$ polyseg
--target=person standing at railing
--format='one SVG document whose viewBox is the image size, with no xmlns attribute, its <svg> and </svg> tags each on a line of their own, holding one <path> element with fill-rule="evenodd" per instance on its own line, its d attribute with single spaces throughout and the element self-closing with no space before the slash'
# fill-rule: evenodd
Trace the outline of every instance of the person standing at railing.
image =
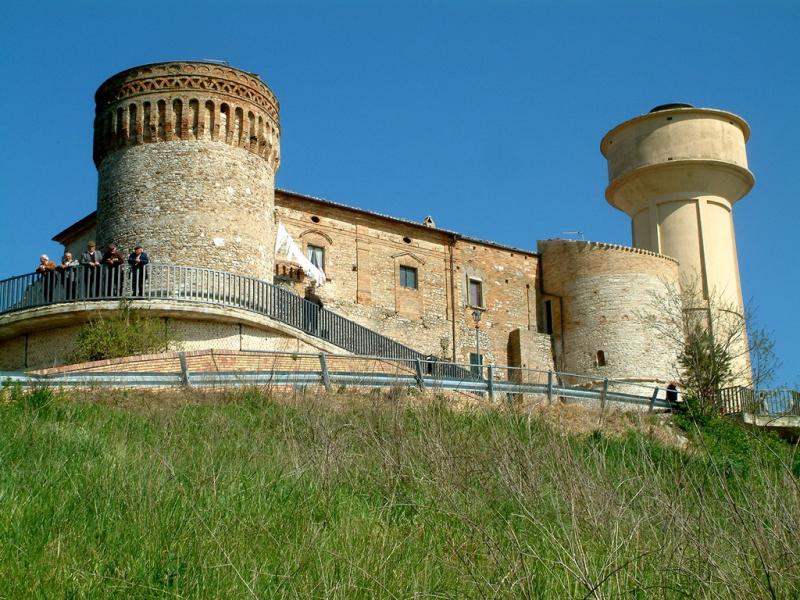
<svg viewBox="0 0 800 600">
<path fill-rule="evenodd" d="M 55 263 L 49 259 L 48 255 L 41 255 L 40 260 L 40 264 L 37 266 L 36 271 L 38 273 L 46 273 L 54 270 L 56 267 Z"/>
<path fill-rule="evenodd" d="M 132 285 L 132 290 L 133 296 L 143 296 L 144 284 L 146 269 L 146 265 L 149 264 L 149 258 L 146 252 L 144 252 L 141 245 L 137 245 L 134 249 L 134 252 L 129 255 L 128 260 Z"/>
<path fill-rule="evenodd" d="M 670 383 L 666 389 L 666 399 L 669 404 L 672 410 L 676 410 L 678 408 L 678 404 L 679 394 L 678 389 L 675 383 Z"/>
<path fill-rule="evenodd" d="M 76 297 L 77 277 L 77 268 L 79 263 L 70 252 L 65 252 L 61 264 L 57 267 L 60 274 L 61 284 L 64 290 L 65 300 L 71 300 Z"/>
<path fill-rule="evenodd" d="M 39 264 L 36 269 L 36 273 L 39 273 L 43 281 L 44 300 L 48 303 L 52 302 L 53 298 L 54 278 L 54 271 L 56 267 L 55 263 L 49 259 L 48 255 L 41 255 Z"/>
<path fill-rule="evenodd" d="M 94 241 L 89 241 L 87 245 L 87 250 L 82 253 L 80 260 L 83 270 L 84 290 L 86 297 L 93 297 L 99 295 L 100 281 L 100 272 L 102 261 L 102 253 L 96 249 L 96 245 Z"/>
<path fill-rule="evenodd" d="M 105 268 L 107 272 L 106 296 L 117 296 L 120 290 L 120 268 L 124 261 L 122 254 L 118 250 L 116 244 L 112 242 L 108 244 L 107 248 L 102 257 L 102 264 Z"/>
<path fill-rule="evenodd" d="M 303 304 L 303 330 L 315 336 L 320 336 L 319 323 L 320 310 L 322 309 L 323 303 L 321 299 L 315 292 L 313 286 L 309 286 L 305 292 L 305 301 Z"/>
</svg>

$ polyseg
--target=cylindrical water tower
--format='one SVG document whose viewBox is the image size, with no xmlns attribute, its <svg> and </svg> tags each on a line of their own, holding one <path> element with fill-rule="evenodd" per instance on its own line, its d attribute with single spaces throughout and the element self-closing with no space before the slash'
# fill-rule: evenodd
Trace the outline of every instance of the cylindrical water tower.
<svg viewBox="0 0 800 600">
<path fill-rule="evenodd" d="M 136 67 L 122 72 L 105 81 L 96 92 L 94 160 L 99 172 L 97 229 L 100 244 L 115 242 L 127 253 L 137 244 L 142 244 L 154 262 L 213 268 L 270 280 L 274 272 L 274 178 L 280 162 L 279 103 L 268 87 L 255 75 L 220 64 L 197 62 L 167 62 Z"/>
<path fill-rule="evenodd" d="M 632 219 L 633 246 L 673 257 L 678 260 L 682 282 L 695 284 L 706 302 L 711 298 L 716 306 L 742 315 L 743 306 L 732 214 L 733 205 L 751 190 L 755 180 L 748 168 L 745 146 L 750 132 L 747 122 L 734 114 L 716 109 L 696 108 L 687 104 L 669 104 L 654 108 L 650 113 L 629 120 L 612 129 L 601 141 L 601 151 L 608 161 L 609 184 L 605 196 L 611 205 L 627 213 Z M 750 369 L 744 339 L 740 362 L 741 373 Z"/>
</svg>

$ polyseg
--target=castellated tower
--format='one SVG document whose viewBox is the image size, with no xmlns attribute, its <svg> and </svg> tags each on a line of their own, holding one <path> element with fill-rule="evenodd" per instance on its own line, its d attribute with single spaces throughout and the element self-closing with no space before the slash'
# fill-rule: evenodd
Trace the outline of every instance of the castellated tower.
<svg viewBox="0 0 800 600">
<path fill-rule="evenodd" d="M 270 280 L 274 272 L 274 178 L 280 162 L 279 104 L 272 91 L 255 75 L 217 64 L 197 62 L 167 62 L 136 67 L 119 73 L 102 84 L 95 94 L 94 159 L 99 173 L 97 222 L 99 243 L 115 242 L 126 252 L 141 242 L 154 262 L 213 268 Z"/>
<path fill-rule="evenodd" d="M 606 192 L 608 202 L 632 218 L 633 246 L 673 257 L 678 260 L 681 280 L 695 282 L 706 301 L 712 297 L 715 304 L 742 315 L 743 307 L 732 215 L 732 206 L 751 190 L 755 179 L 748 169 L 745 146 L 750 130 L 746 122 L 734 114 L 714 109 L 696 108 L 686 104 L 670 104 L 654 108 L 650 113 L 629 120 L 612 129 L 601 141 L 601 151 L 608 161 L 609 183 Z M 749 362 L 743 350 L 739 366 L 741 372 L 749 372 Z"/>
</svg>

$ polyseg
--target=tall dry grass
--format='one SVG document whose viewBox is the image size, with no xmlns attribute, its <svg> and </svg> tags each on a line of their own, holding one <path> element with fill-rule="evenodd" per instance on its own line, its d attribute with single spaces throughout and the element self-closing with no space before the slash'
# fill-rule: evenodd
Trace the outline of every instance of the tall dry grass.
<svg viewBox="0 0 800 600">
<path fill-rule="evenodd" d="M 694 432 L 692 449 L 683 451 L 634 432 L 618 438 L 597 432 L 571 436 L 539 419 L 509 410 L 452 410 L 446 400 L 395 393 L 321 395 L 315 390 L 279 394 L 269 390 L 247 390 L 214 395 L 125 393 L 95 390 L 84 395 L 12 392 L 0 410 L 0 597 L 309 598 L 791 598 L 800 595 L 799 547 L 800 497 L 792 447 L 771 438 L 728 429 L 725 423 Z"/>
</svg>

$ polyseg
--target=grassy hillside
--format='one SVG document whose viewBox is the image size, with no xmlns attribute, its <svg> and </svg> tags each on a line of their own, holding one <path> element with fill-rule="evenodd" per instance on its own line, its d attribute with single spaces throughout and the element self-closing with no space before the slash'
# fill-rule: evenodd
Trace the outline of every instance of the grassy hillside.
<svg viewBox="0 0 800 600">
<path fill-rule="evenodd" d="M 696 434 L 688 451 L 666 446 L 636 432 L 615 439 L 600 432 L 570 436 L 543 421 L 504 411 L 452 411 L 440 400 L 421 405 L 394 395 L 317 397 L 297 395 L 276 401 L 258 390 L 218 397 L 91 392 L 91 398 L 61 397 L 41 391 L 28 394 L 7 392 L 0 409 L 0 598 L 133 598 L 791 598 L 800 596 L 800 494 L 790 446 L 764 436 L 754 437 L 715 421 Z"/>
</svg>

